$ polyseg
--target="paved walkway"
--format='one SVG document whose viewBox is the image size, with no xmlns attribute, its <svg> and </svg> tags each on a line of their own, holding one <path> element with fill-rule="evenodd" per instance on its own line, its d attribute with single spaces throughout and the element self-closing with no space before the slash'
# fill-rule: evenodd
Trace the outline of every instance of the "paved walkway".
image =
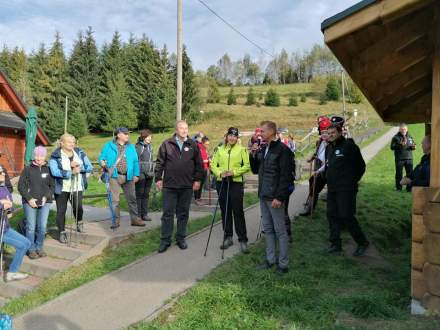
<svg viewBox="0 0 440 330">
<path fill-rule="evenodd" d="M 192 286 L 216 267 L 223 262 L 219 248 L 222 238 L 222 230 L 220 225 L 214 227 L 211 243 L 206 257 L 202 256 L 209 230 L 205 230 L 200 233 L 188 238 L 189 249 L 182 251 L 175 246 L 171 247 L 165 254 L 153 254 L 125 267 L 69 292 L 50 302 L 38 308 L 15 319 L 14 324 L 16 329 L 50 330 L 55 329 L 121 329 L 155 314 L 167 300 Z M 259 226 L 260 216 L 259 207 L 252 207 L 246 211 L 247 228 L 250 242 L 255 240 Z M 374 142 L 374 147 L 363 148 L 363 154 L 366 160 L 370 160 L 378 151 L 389 144 L 391 137 L 395 130 L 389 132 Z M 292 196 L 292 202 L 289 210 L 291 215 L 300 212 L 307 193 L 307 186 L 300 185 Z M 238 253 L 238 243 L 225 252 L 225 260 Z"/>
</svg>

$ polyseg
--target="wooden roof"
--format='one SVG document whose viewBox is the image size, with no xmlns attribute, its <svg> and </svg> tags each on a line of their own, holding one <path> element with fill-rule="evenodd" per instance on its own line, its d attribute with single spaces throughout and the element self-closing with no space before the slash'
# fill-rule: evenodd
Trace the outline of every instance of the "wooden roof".
<svg viewBox="0 0 440 330">
<path fill-rule="evenodd" d="M 386 122 L 405 122 L 409 123 L 424 122 L 430 122 L 431 118 L 432 98 L 432 67 L 434 48 L 433 33 L 434 29 L 433 24 L 437 9 L 440 5 L 440 1 L 430 0 L 364 0 L 343 12 L 324 21 L 322 27 L 326 43 L 381 117 Z"/>
<path fill-rule="evenodd" d="M 27 113 L 27 109 L 25 105 L 21 99 L 17 94 L 13 88 L 4 74 L 0 70 L 0 93 L 6 97 L 12 108 L 14 113 L 20 118 L 24 121 L 26 117 Z M 39 127 L 37 131 L 37 141 L 41 144 L 45 145 L 49 145 L 50 143 L 49 139 L 40 127 Z M 16 127 L 10 127 L 13 128 L 18 128 Z"/>
</svg>

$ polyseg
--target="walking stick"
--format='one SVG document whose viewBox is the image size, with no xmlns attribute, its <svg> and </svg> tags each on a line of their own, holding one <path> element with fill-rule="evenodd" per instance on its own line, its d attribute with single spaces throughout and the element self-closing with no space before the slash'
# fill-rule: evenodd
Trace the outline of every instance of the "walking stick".
<svg viewBox="0 0 440 330">
<path fill-rule="evenodd" d="M 228 218 L 229 198 L 230 181 L 230 177 L 226 177 L 227 183 L 226 199 L 225 212 L 225 219 L 223 229 L 224 233 L 223 240 L 223 246 L 224 247 L 225 242 L 226 238 L 226 231 Z M 230 161 L 231 149 L 229 149 L 228 152 L 228 172 L 230 168 Z M 225 249 L 224 248 L 222 250 L 222 259 L 224 259 L 224 253 Z"/>
<path fill-rule="evenodd" d="M 317 179 L 316 178 L 317 174 L 315 174 L 314 173 L 313 178 L 312 190 L 311 201 L 310 218 L 313 219 L 313 214 L 315 197 L 316 189 L 316 183 Z"/>
<path fill-rule="evenodd" d="M 70 180 L 70 195 L 71 213 L 70 211 L 71 218 L 74 218 L 74 213 L 73 209 L 74 205 L 73 196 L 74 176 L 73 173 Z M 71 246 L 72 246 L 72 238 L 73 232 L 72 224 L 70 224 L 69 229 L 69 236 L 68 245 Z M 65 220 L 66 222 L 66 219 Z"/>
<path fill-rule="evenodd" d="M 1 211 L 0 228 L 0 271 L 3 276 L 3 262 L 4 244 L 3 240 L 4 236 L 4 230 L 6 221 L 7 213 L 7 209 L 6 211 L 3 207 L 2 213 Z"/>
<path fill-rule="evenodd" d="M 221 194 L 222 194 L 223 184 L 224 182 L 223 179 L 220 188 L 220 190 L 218 198 L 215 209 L 213 215 L 211 224 L 209 232 L 208 238 L 205 249 L 204 256 L 205 258 L 207 254 L 207 251 L 211 236 L 214 224 L 215 221 L 218 208 Z"/>
</svg>

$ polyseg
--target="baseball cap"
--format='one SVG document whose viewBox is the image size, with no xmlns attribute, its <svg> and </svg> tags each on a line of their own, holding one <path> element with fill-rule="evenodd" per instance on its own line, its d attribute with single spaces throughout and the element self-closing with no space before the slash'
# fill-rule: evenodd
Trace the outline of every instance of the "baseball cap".
<svg viewBox="0 0 440 330">
<path fill-rule="evenodd" d="M 343 126 L 345 121 L 344 122 L 344 118 L 337 116 L 332 116 L 330 119 L 331 123 L 331 127 L 335 127 L 339 126 L 341 127 Z"/>
<path fill-rule="evenodd" d="M 239 133 L 238 128 L 232 127 L 230 127 L 227 132 L 227 135 L 233 135 L 237 137 L 239 136 Z"/>
<path fill-rule="evenodd" d="M 129 132 L 128 128 L 124 127 L 120 127 L 116 129 L 115 134 L 124 133 L 124 134 L 128 134 Z"/>
</svg>

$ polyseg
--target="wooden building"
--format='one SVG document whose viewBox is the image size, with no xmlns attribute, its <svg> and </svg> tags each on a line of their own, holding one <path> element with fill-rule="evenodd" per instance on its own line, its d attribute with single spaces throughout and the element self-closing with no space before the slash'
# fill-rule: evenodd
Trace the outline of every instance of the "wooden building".
<svg viewBox="0 0 440 330">
<path fill-rule="evenodd" d="M 18 175 L 24 166 L 25 140 L 25 118 L 27 114 L 27 108 L 9 83 L 4 74 L 0 70 L 0 157 L 0 164 L 6 168 L 11 176 Z M 37 134 L 36 145 L 49 145 L 49 140 L 43 131 L 39 128 Z"/>
<path fill-rule="evenodd" d="M 427 134 L 431 134 L 431 173 L 430 188 L 413 188 L 412 277 L 411 294 L 414 300 L 420 302 L 426 309 L 440 311 L 440 0 L 365 0 L 324 21 L 321 26 L 327 44 L 384 121 L 389 122 L 425 123 Z"/>
</svg>

